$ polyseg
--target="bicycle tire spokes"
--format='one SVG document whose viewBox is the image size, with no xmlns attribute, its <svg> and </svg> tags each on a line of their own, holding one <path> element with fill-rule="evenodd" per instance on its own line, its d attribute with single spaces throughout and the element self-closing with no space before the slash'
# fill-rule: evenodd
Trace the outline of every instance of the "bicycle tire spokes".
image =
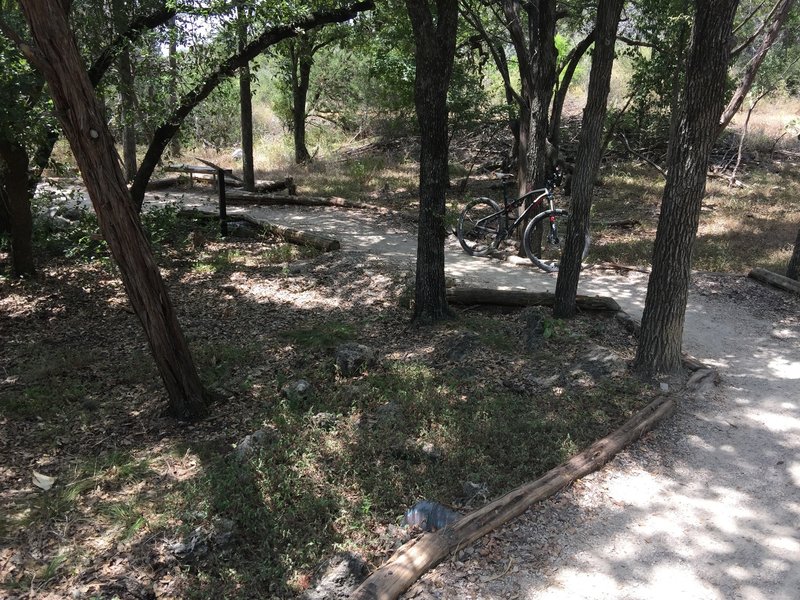
<svg viewBox="0 0 800 600">
<path fill-rule="evenodd" d="M 565 236 L 569 218 L 567 211 L 558 209 L 543 213 L 530 222 L 525 232 L 523 242 L 526 255 L 539 268 L 547 272 L 557 272 L 566 240 Z"/>
<path fill-rule="evenodd" d="M 458 238 L 463 248 L 468 254 L 476 256 L 484 256 L 493 250 L 498 240 L 503 223 L 503 212 L 497 204 L 486 198 L 473 200 L 464 210 L 460 216 L 457 233 Z"/>
</svg>

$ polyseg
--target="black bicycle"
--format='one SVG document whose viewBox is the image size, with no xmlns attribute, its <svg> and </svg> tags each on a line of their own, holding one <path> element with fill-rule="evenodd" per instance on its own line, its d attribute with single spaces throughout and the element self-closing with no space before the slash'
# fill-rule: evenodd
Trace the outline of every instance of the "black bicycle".
<svg viewBox="0 0 800 600">
<path fill-rule="evenodd" d="M 546 272 L 557 272 L 563 250 L 566 230 L 570 216 L 566 210 L 555 208 L 553 190 L 561 184 L 562 176 L 561 170 L 557 170 L 542 188 L 531 191 L 513 200 L 508 199 L 506 187 L 513 175 L 500 174 L 503 191 L 503 207 L 488 197 L 476 198 L 469 202 L 460 215 L 456 233 L 462 248 L 471 256 L 485 256 L 497 249 L 502 242 L 509 238 L 518 227 L 547 203 L 547 208 L 530 219 L 522 237 L 522 244 L 527 257 L 538 267 Z M 587 235 L 582 259 L 588 254 L 589 239 Z M 517 216 L 518 211 L 527 201 L 529 205 Z"/>
</svg>

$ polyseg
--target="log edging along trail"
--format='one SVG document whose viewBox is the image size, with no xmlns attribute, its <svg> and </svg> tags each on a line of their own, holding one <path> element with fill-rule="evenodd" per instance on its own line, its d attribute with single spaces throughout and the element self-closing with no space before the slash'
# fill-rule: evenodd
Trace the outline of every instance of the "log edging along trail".
<svg viewBox="0 0 800 600">
<path fill-rule="evenodd" d="M 510 492 L 487 505 L 462 517 L 454 523 L 436 532 L 423 534 L 403 545 L 387 562 L 374 572 L 352 595 L 352 600 L 394 600 L 407 589 L 423 574 L 438 564 L 448 556 L 523 513 L 534 504 L 549 497 L 578 479 L 599 469 L 620 451 L 674 412 L 676 405 L 675 398 L 662 396 L 637 413 L 611 434 L 595 442 L 591 446 L 541 477 Z"/>
<path fill-rule="evenodd" d="M 749 273 L 749 277 L 757 280 L 796 294 L 800 294 L 800 282 L 759 267 L 754 267 Z"/>
<path fill-rule="evenodd" d="M 420 577 L 453 553 L 465 547 L 523 513 L 534 504 L 551 496 L 580 478 L 598 470 L 619 452 L 672 414 L 678 405 L 673 396 L 661 396 L 636 413 L 615 431 L 595 442 L 588 448 L 534 481 L 521 486 L 485 506 L 462 517 L 452 524 L 438 531 L 425 533 L 401 546 L 389 560 L 370 575 L 353 593 L 352 600 L 395 600 Z M 492 290 L 473 288 L 454 288 L 448 291 L 448 300 L 464 304 L 471 303 L 455 301 L 481 297 L 485 302 L 471 302 L 475 304 L 486 304 Z M 512 300 L 512 305 L 525 306 L 534 304 L 533 300 L 552 303 L 551 294 L 517 293 L 500 297 Z M 609 311 L 616 303 L 613 299 L 597 296 L 584 308 Z M 634 334 L 638 334 L 639 322 L 617 306 L 616 316 Z M 683 353 L 683 364 L 689 370 L 696 371 L 707 367 L 700 360 Z"/>
</svg>

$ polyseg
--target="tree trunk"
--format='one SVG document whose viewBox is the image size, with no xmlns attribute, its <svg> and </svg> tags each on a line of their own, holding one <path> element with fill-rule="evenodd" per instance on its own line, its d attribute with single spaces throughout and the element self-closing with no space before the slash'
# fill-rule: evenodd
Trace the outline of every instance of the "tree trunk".
<svg viewBox="0 0 800 600">
<path fill-rule="evenodd" d="M 5 140 L 0 140 L 0 156 L 6 167 L 2 174 L 3 193 L 5 197 L 1 200 L 3 204 L 2 210 L 5 214 L 6 226 L 11 238 L 11 259 L 12 273 L 19 277 L 33 276 L 35 272 L 32 241 L 33 222 L 31 210 L 28 172 L 29 160 L 27 153 L 21 145 Z"/>
<path fill-rule="evenodd" d="M 300 164 L 308 162 L 311 158 L 306 145 L 306 114 L 307 96 L 310 83 L 310 75 L 313 61 L 306 51 L 305 45 L 299 41 L 294 46 L 292 53 L 292 100 L 293 132 L 295 155 L 295 163 Z"/>
<path fill-rule="evenodd" d="M 102 115 L 102 108 L 90 82 L 61 4 L 40 0 L 25 0 L 21 3 L 35 46 L 21 46 L 27 58 L 41 70 L 48 83 L 58 118 L 76 159 L 97 215 L 101 230 L 120 269 L 122 280 L 132 306 L 143 326 L 152 352 L 168 394 L 171 412 L 180 419 L 195 419 L 204 416 L 207 411 L 205 394 L 158 268 L 154 260 L 126 186 L 124 177 L 118 163 L 113 139 Z"/>
<path fill-rule="evenodd" d="M 122 126 L 123 161 L 126 181 L 133 181 L 137 170 L 135 112 L 134 83 L 129 51 L 126 47 L 121 53 L 118 65 L 120 81 L 120 118 Z"/>
<path fill-rule="evenodd" d="M 795 241 L 793 253 L 789 262 L 786 273 L 786 277 L 796 280 L 800 280 L 800 228 Z"/>
<path fill-rule="evenodd" d="M 556 0 L 537 0 L 527 4 L 529 45 L 531 54 L 530 63 L 533 79 L 533 85 L 529 101 L 530 109 L 529 116 L 530 120 L 529 139 L 526 150 L 527 156 L 527 167 L 526 180 L 531 189 L 543 186 L 553 166 L 552 162 L 554 158 L 548 144 L 550 103 L 556 79 L 556 63 L 557 53 L 555 45 L 556 17 Z"/>
<path fill-rule="evenodd" d="M 427 0 L 405 0 L 414 33 L 416 50 L 415 103 L 420 135 L 420 203 L 416 271 L 414 321 L 421 323 L 435 322 L 451 317 L 446 297 L 444 244 L 446 236 L 445 217 L 446 208 L 445 195 L 449 181 L 448 166 L 448 117 L 447 94 L 452 73 L 458 20 L 458 0 L 437 0 L 435 19 Z"/>
<path fill-rule="evenodd" d="M 549 135 L 549 140 L 555 150 L 556 157 L 560 154 L 560 127 L 563 108 L 570 84 L 576 69 L 581 59 L 595 41 L 596 34 L 596 30 L 592 30 L 586 37 L 577 44 L 566 58 L 564 65 L 564 72 L 553 99 L 553 104 L 549 126 L 550 130 Z"/>
<path fill-rule="evenodd" d="M 681 365 L 681 348 L 694 242 L 698 226 L 702 198 L 704 194 L 708 163 L 723 106 L 730 47 L 729 42 L 738 0 L 697 0 L 684 93 L 681 101 L 675 134 L 669 144 L 667 165 L 668 171 L 653 254 L 653 266 L 649 281 L 642 321 L 641 335 L 634 363 L 636 370 L 645 375 L 678 371 Z"/>
<path fill-rule="evenodd" d="M 253 149 L 253 124 L 251 78 L 249 62 L 240 69 L 239 78 L 240 104 L 241 139 L 244 189 L 251 192 L 255 190 L 254 162 Z M 237 7 L 239 22 L 239 52 L 243 51 L 247 43 L 247 9 L 243 6 Z"/>
<path fill-rule="evenodd" d="M 741 80 L 724 110 L 720 119 L 717 134 L 718 136 L 726 129 L 730 122 L 741 107 L 754 82 L 760 67 L 771 48 L 777 40 L 782 29 L 787 19 L 794 0 L 783 0 L 774 12 L 773 19 L 759 48 L 746 66 Z"/>
<path fill-rule="evenodd" d="M 565 247 L 560 263 L 556 288 L 556 301 L 553 312 L 556 317 L 573 317 L 576 311 L 576 299 L 579 277 L 586 238 L 589 230 L 589 220 L 594 182 L 601 158 L 603 134 L 614 56 L 616 36 L 623 0 L 600 0 L 598 4 L 595 41 L 588 91 L 588 99 L 584 112 L 572 186 L 570 219 L 566 234 Z"/>
<path fill-rule="evenodd" d="M 502 7 L 506 22 L 517 57 L 521 83 L 519 142 L 519 155 L 517 169 L 518 191 L 520 195 L 544 184 L 551 166 L 549 158 L 553 158 L 549 148 L 548 133 L 549 107 L 555 81 L 556 54 L 555 41 L 555 29 L 556 23 L 555 0 L 538 0 L 522 3 L 518 0 L 503 0 Z M 541 232 L 537 232 L 532 244 L 535 253 L 540 244 Z M 523 30 L 522 8 L 527 12 L 527 33 Z M 524 250 L 520 243 L 519 254 L 525 256 Z M 524 223 L 520 230 L 524 231 Z"/>
<path fill-rule="evenodd" d="M 179 74 L 177 60 L 177 33 L 175 29 L 176 25 L 174 17 L 170 21 L 168 53 L 169 73 L 169 96 L 170 106 L 176 106 L 178 102 L 178 96 L 177 91 Z M 170 152 L 173 157 L 180 157 L 182 152 L 180 138 L 177 134 L 177 129 L 171 137 L 170 148 Z"/>
<path fill-rule="evenodd" d="M 253 125 L 251 79 L 250 68 L 247 66 L 242 68 L 239 81 L 241 120 L 241 142 L 243 167 L 243 188 L 247 191 L 255 191 L 255 185 L 253 143 Z"/>
<path fill-rule="evenodd" d="M 126 182 L 132 181 L 135 176 L 137 168 L 136 146 L 135 109 L 136 101 L 134 87 L 134 79 L 129 46 L 125 45 L 121 50 L 117 61 L 118 87 L 120 103 L 119 110 L 119 120 L 123 153 L 123 166 Z M 113 0 L 111 7 L 115 37 L 119 36 L 127 28 L 130 21 L 129 11 L 133 6 L 121 0 Z"/>
</svg>

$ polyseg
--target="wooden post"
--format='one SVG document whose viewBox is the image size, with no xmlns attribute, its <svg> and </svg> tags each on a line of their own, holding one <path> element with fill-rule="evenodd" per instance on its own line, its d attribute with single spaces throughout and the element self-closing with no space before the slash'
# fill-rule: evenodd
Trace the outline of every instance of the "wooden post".
<svg viewBox="0 0 800 600">
<path fill-rule="evenodd" d="M 225 171 L 221 168 L 217 168 L 217 179 L 219 203 L 219 210 L 220 230 L 221 236 L 225 237 L 228 235 L 226 205 L 226 196 Z"/>
</svg>

